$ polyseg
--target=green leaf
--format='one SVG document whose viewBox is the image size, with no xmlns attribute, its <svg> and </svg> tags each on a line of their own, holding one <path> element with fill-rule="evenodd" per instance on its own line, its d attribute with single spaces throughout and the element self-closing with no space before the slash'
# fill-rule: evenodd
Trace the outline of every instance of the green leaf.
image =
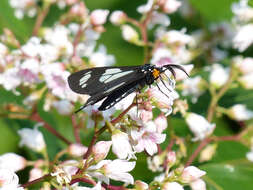
<svg viewBox="0 0 253 190">
<path fill-rule="evenodd" d="M 5 28 L 9 28 L 10 30 L 14 32 L 14 33 L 21 42 L 23 42 L 27 40 L 31 34 L 33 25 L 33 19 L 25 17 L 25 18 L 21 20 L 17 19 L 14 15 L 14 9 L 11 8 L 9 4 L 10 1 L 6 0 L 1 0 L 0 7 L 0 32 L 5 26 Z"/>
<path fill-rule="evenodd" d="M 237 2 L 237 0 L 190 0 L 190 2 L 195 9 L 199 12 L 201 16 L 203 16 L 205 20 L 210 21 L 216 21 L 229 20 L 231 19 L 233 15 L 231 10 L 231 6 L 233 2 Z"/>
<path fill-rule="evenodd" d="M 200 167 L 200 169 L 201 169 L 207 172 L 207 174 L 204 178 L 209 188 L 209 189 L 220 190 L 236 190 L 240 189 L 247 190 L 252 190 L 253 168 L 253 164 L 248 162 L 247 160 L 234 160 L 234 161 L 223 163 L 219 163 L 207 164 Z"/>
<path fill-rule="evenodd" d="M 15 131 L 16 128 L 19 128 L 17 124 L 14 120 L 1 119 L 0 122 L 0 132 L 1 136 L 0 141 L 1 146 L 0 147 L 0 154 L 2 154 L 8 152 L 16 152 L 18 148 L 18 136 L 16 132 Z"/>
<path fill-rule="evenodd" d="M 22 104 L 24 97 L 23 95 L 16 96 L 18 95 L 13 94 L 13 92 L 5 90 L 4 88 L 0 87 L 0 105 L 4 104 L 13 103 L 17 104 L 22 105 Z"/>
</svg>

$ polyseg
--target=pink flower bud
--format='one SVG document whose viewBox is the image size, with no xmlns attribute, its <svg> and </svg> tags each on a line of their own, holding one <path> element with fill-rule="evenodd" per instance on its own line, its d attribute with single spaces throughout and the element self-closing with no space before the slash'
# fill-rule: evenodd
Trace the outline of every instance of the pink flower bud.
<svg viewBox="0 0 253 190">
<path fill-rule="evenodd" d="M 105 23 L 106 21 L 107 15 L 108 17 L 109 11 L 107 10 L 98 9 L 93 11 L 92 12 L 90 16 L 90 18 L 91 24 L 92 24 L 96 26 L 97 25 L 101 25 Z"/>
<path fill-rule="evenodd" d="M 167 161 L 169 166 L 171 166 L 175 164 L 176 160 L 176 153 L 174 151 L 170 151 L 169 153 L 168 151 L 167 157 Z"/>
<path fill-rule="evenodd" d="M 75 157 L 80 157 L 84 155 L 87 151 L 88 148 L 82 145 L 83 144 L 79 144 L 75 143 L 77 144 L 71 144 L 68 148 L 68 150 L 69 154 Z"/>
<path fill-rule="evenodd" d="M 30 170 L 29 175 L 29 181 L 32 181 L 39 178 L 43 176 L 43 172 L 42 169 L 38 168 L 34 168 Z"/>
<path fill-rule="evenodd" d="M 206 186 L 205 182 L 201 179 L 199 179 L 195 181 L 190 184 L 191 189 L 194 190 L 206 190 Z"/>
<path fill-rule="evenodd" d="M 185 168 L 184 168 L 183 172 L 181 176 L 182 182 L 186 183 L 190 183 L 198 179 L 204 175 L 206 174 L 206 172 L 201 170 L 194 166 L 189 166 Z"/>
<path fill-rule="evenodd" d="M 75 4 L 71 7 L 70 12 L 72 15 L 82 17 L 86 16 L 87 12 L 84 2 L 79 2 L 81 3 Z"/>
<path fill-rule="evenodd" d="M 122 35 L 124 39 L 125 40 L 129 42 L 135 43 L 138 42 L 139 38 L 139 36 L 135 29 L 129 25 L 124 25 L 121 27 L 122 33 Z"/>
<path fill-rule="evenodd" d="M 118 11 L 115 11 L 111 14 L 110 19 L 111 23 L 116 24 L 114 25 L 119 25 L 124 23 L 126 21 L 127 17 L 127 15 L 122 11 L 116 10 Z"/>
<path fill-rule="evenodd" d="M 71 5 L 78 2 L 78 0 L 66 0 L 66 3 L 69 5 Z"/>
<path fill-rule="evenodd" d="M 148 184 L 139 180 L 135 181 L 135 186 L 136 190 L 148 190 L 149 187 Z"/>
<path fill-rule="evenodd" d="M 164 12 L 169 14 L 173 13 L 181 6 L 181 2 L 176 0 L 159 0 L 158 2 L 160 6 L 163 11 Z"/>
<path fill-rule="evenodd" d="M 109 151 L 112 144 L 112 142 L 110 141 L 100 141 L 96 143 L 92 150 L 92 153 L 93 151 L 95 161 L 98 162 L 106 158 L 107 155 Z"/>
<path fill-rule="evenodd" d="M 183 186 L 176 182 L 168 182 L 164 184 L 162 189 L 165 190 L 184 190 L 183 187 Z"/>
</svg>

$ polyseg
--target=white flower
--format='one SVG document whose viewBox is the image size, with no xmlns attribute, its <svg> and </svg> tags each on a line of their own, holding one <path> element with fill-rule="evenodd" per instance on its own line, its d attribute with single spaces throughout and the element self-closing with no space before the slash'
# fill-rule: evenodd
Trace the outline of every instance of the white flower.
<svg viewBox="0 0 253 190">
<path fill-rule="evenodd" d="M 163 11 L 168 14 L 174 13 L 181 5 L 182 3 L 180 1 L 174 0 L 165 0 L 161 1 L 162 3 L 160 5 Z"/>
<path fill-rule="evenodd" d="M 0 65 L 5 66 L 6 64 L 6 63 L 5 59 L 8 53 L 8 49 L 7 46 L 2 43 L 0 43 Z"/>
<path fill-rule="evenodd" d="M 116 129 L 117 130 L 114 130 L 111 139 L 112 137 L 112 149 L 113 153 L 117 155 L 118 158 L 123 159 L 130 158 L 134 157 L 134 155 L 131 144 L 130 145 L 128 134 Z"/>
<path fill-rule="evenodd" d="M 135 97 L 136 97 L 136 93 L 132 93 L 126 97 L 119 102 L 114 106 L 116 110 L 124 110 L 128 108 L 133 102 Z"/>
<path fill-rule="evenodd" d="M 64 55 L 71 56 L 73 53 L 73 45 L 70 41 L 68 35 L 70 34 L 70 30 L 64 26 L 62 25 L 56 25 L 56 27 L 52 29 L 46 29 L 45 31 L 45 35 L 44 37 L 46 41 L 57 48 L 58 54 L 59 55 Z"/>
<path fill-rule="evenodd" d="M 202 140 L 213 132 L 215 128 L 215 124 L 211 124 L 202 116 L 195 113 L 189 113 L 187 114 L 186 115 L 186 121 L 190 129 L 194 135 L 193 141 Z"/>
<path fill-rule="evenodd" d="M 161 144 L 165 140 L 166 136 L 166 134 L 162 134 L 157 132 L 155 123 L 152 121 L 150 121 L 143 124 L 143 125 L 144 126 L 137 130 L 131 130 L 131 135 L 132 139 L 136 142 L 136 146 L 135 144 L 134 148 L 137 152 L 141 152 L 145 150 L 146 150 L 149 155 L 152 155 L 156 153 L 157 151 L 157 144 Z"/>
<path fill-rule="evenodd" d="M 76 102 L 78 95 L 70 90 L 67 80 L 67 79 L 70 74 L 70 72 L 66 71 L 61 63 L 52 63 L 50 64 L 45 64 L 41 67 L 41 71 L 44 76 L 46 83 L 48 88 L 52 90 L 52 94 L 61 98 L 61 99 L 65 99 Z"/>
<path fill-rule="evenodd" d="M 241 0 L 238 2 L 236 2 L 232 4 L 232 11 L 235 15 L 235 19 L 236 19 L 242 22 L 247 22 L 253 19 L 253 8 L 249 6 L 248 5 L 248 0 Z"/>
<path fill-rule="evenodd" d="M 180 65 L 184 68 L 185 72 L 180 69 L 175 69 L 176 77 L 176 81 L 179 81 L 190 78 L 186 75 L 188 74 L 189 76 L 194 66 L 193 64 L 189 64 L 187 65 Z"/>
<path fill-rule="evenodd" d="M 25 189 L 21 187 L 17 187 L 20 185 L 18 185 L 19 183 L 19 179 L 17 175 L 11 170 L 5 169 L 0 169 L 0 189 L 3 190 L 23 190 Z"/>
<path fill-rule="evenodd" d="M 151 28 L 152 28 L 156 25 L 161 25 L 165 27 L 169 26 L 170 24 L 170 20 L 168 16 L 166 14 L 157 12 L 158 11 L 153 11 L 155 12 L 152 12 L 151 18 L 149 24 L 148 22 L 148 27 Z"/>
<path fill-rule="evenodd" d="M 199 76 L 195 76 L 197 77 L 188 78 L 184 80 L 182 85 L 183 87 L 182 95 L 187 96 L 191 96 L 191 99 L 193 103 L 196 103 L 199 96 L 200 96 L 204 93 L 204 89 L 201 88 L 202 80 L 203 79 Z"/>
<path fill-rule="evenodd" d="M 157 105 L 160 108 L 165 110 L 162 111 L 166 112 L 166 115 L 170 114 L 172 110 L 173 101 L 179 97 L 178 93 L 174 90 L 174 87 L 175 81 L 170 79 L 170 81 L 164 81 L 164 85 L 160 80 L 157 84 L 157 86 L 153 87 L 148 89 L 147 93 L 150 99 L 154 101 Z M 166 88 L 165 86 L 166 84 Z M 159 89 L 158 87 L 159 85 Z"/>
<path fill-rule="evenodd" d="M 123 39 L 129 42 L 135 43 L 138 42 L 139 36 L 135 29 L 133 28 L 129 25 L 125 25 L 127 24 L 121 26 L 121 27 Z"/>
<path fill-rule="evenodd" d="M 110 22 L 116 25 L 119 25 L 124 23 L 127 18 L 127 15 L 122 11 L 116 10 L 118 11 L 114 11 L 111 15 L 110 18 Z"/>
<path fill-rule="evenodd" d="M 253 89 L 253 72 L 251 73 L 247 73 L 249 74 L 244 75 L 238 79 L 239 83 L 246 89 Z"/>
<path fill-rule="evenodd" d="M 172 53 L 168 48 L 162 47 L 159 48 L 158 47 L 152 56 L 151 63 L 159 67 L 161 67 L 165 65 L 167 65 L 171 63 L 175 63 L 175 60 L 173 56 L 172 57 Z"/>
<path fill-rule="evenodd" d="M 190 43 L 194 43 L 193 42 L 194 39 L 189 35 L 185 34 L 185 30 L 178 31 L 176 30 L 170 30 L 170 31 L 165 33 L 161 38 L 165 43 L 170 44 L 185 45 Z"/>
<path fill-rule="evenodd" d="M 238 56 L 234 58 L 233 59 L 234 63 L 235 61 L 236 67 L 243 73 L 241 74 L 246 74 L 253 73 L 253 58 L 249 57 L 243 58 L 242 56 Z"/>
<path fill-rule="evenodd" d="M 215 88 L 219 88 L 225 84 L 229 77 L 229 71 L 230 70 L 226 69 L 219 64 L 214 64 L 212 67 L 211 73 L 210 74 L 209 79 L 211 83 Z"/>
<path fill-rule="evenodd" d="M 32 129 L 28 128 L 24 128 L 19 130 L 18 131 L 19 136 L 20 134 L 21 140 L 19 144 L 21 146 L 26 146 L 31 149 L 37 152 L 41 152 L 46 146 L 43 135 L 37 128 Z"/>
<path fill-rule="evenodd" d="M 163 186 L 162 190 L 184 190 L 183 186 L 176 182 L 166 182 Z"/>
<path fill-rule="evenodd" d="M 7 90 L 13 90 L 18 86 L 20 85 L 22 81 L 21 78 L 17 77 L 18 75 L 18 68 L 14 67 L 14 68 L 7 69 L 5 72 L 0 74 L 0 84 L 4 86 L 3 87 Z"/>
<path fill-rule="evenodd" d="M 157 155 L 150 157 L 147 158 L 148 169 L 152 171 L 152 172 L 156 172 L 160 171 L 159 172 L 163 171 L 164 167 L 163 166 L 164 163 L 164 159 L 161 155 L 157 154 Z"/>
<path fill-rule="evenodd" d="M 21 48 L 22 50 L 25 54 L 30 56 L 31 57 L 37 57 L 35 56 L 39 55 L 39 53 L 41 49 L 41 45 L 40 43 L 41 39 L 37 37 L 31 37 Z"/>
<path fill-rule="evenodd" d="M 37 0 L 10 0 L 10 4 L 15 10 L 14 15 L 15 13 L 15 15 L 18 19 L 22 19 L 26 13 L 29 17 L 34 17 L 36 15 L 37 11 L 36 4 L 37 4 Z"/>
<path fill-rule="evenodd" d="M 206 190 L 206 186 L 205 182 L 201 179 L 198 179 L 190 183 L 190 186 L 192 190 Z"/>
<path fill-rule="evenodd" d="M 246 154 L 246 158 L 250 161 L 253 162 L 253 149 L 251 149 L 251 151 Z"/>
<path fill-rule="evenodd" d="M 206 172 L 201 170 L 194 166 L 189 166 L 185 168 L 184 168 L 183 172 L 181 176 L 181 180 L 185 183 L 190 183 L 196 180 L 198 180 L 198 179 L 206 174 Z"/>
<path fill-rule="evenodd" d="M 137 6 L 137 11 L 142 14 L 145 13 L 146 13 L 151 10 L 152 6 L 153 6 L 154 0 L 148 0 L 147 4 L 142 5 L 138 7 Z"/>
<path fill-rule="evenodd" d="M 115 63 L 115 59 L 113 55 L 110 55 L 106 54 L 106 47 L 102 45 L 100 45 L 98 49 L 99 50 L 92 54 L 91 54 L 89 61 L 94 65 L 97 67 L 110 66 L 114 64 Z"/>
<path fill-rule="evenodd" d="M 72 112 L 74 108 L 74 107 L 71 103 L 70 101 L 66 100 L 62 100 L 58 101 L 54 101 L 53 103 L 53 107 L 55 107 L 60 114 L 63 115 L 70 115 Z"/>
<path fill-rule="evenodd" d="M 29 85 L 33 83 L 37 83 L 40 82 L 39 77 L 40 66 L 38 60 L 34 59 L 26 59 L 24 62 L 19 65 L 19 67 L 18 76 L 23 80 L 24 84 Z"/>
<path fill-rule="evenodd" d="M 69 184 L 71 182 L 71 178 L 72 179 L 70 174 L 66 172 L 63 168 L 59 167 L 57 167 L 55 171 L 51 173 L 51 176 L 56 176 L 56 178 L 57 182 L 61 185 L 65 184 Z"/>
<path fill-rule="evenodd" d="M 124 160 L 117 159 L 112 161 L 110 160 L 104 160 L 100 161 L 97 165 L 89 167 L 88 169 L 89 173 L 89 175 L 96 177 L 99 181 L 103 181 L 108 184 L 109 184 L 109 178 L 117 181 L 121 181 L 126 183 L 127 184 L 132 184 L 134 183 L 134 179 L 131 174 L 127 173 L 132 170 L 133 170 L 135 166 L 135 162 L 129 162 L 125 160 Z M 98 172 L 101 171 L 102 173 Z"/>
<path fill-rule="evenodd" d="M 237 49 L 241 52 L 243 52 L 245 50 L 252 44 L 253 40 L 253 35 L 252 37 L 253 29 L 253 24 L 249 24 L 245 25 L 239 28 L 239 30 L 233 40 L 233 47 Z"/>
<path fill-rule="evenodd" d="M 245 105 L 241 104 L 237 104 L 235 105 L 234 105 L 230 108 L 229 108 L 227 112 L 228 116 L 235 120 L 240 121 L 248 120 L 252 118 L 253 118 L 253 111 L 247 109 Z"/>
<path fill-rule="evenodd" d="M 154 121 L 155 124 L 157 129 L 157 132 L 161 133 L 166 129 L 168 124 L 167 122 L 167 118 L 162 114 L 160 114 Z"/>
<path fill-rule="evenodd" d="M 14 153 L 6 153 L 0 156 L 0 168 L 5 168 L 11 170 L 15 172 L 23 169 L 26 167 L 26 159 L 23 157 Z"/>
<path fill-rule="evenodd" d="M 106 21 L 107 15 L 108 17 L 109 11 L 107 10 L 99 9 L 95 9 L 97 10 L 92 11 L 90 15 L 91 24 L 96 25 L 103 25 Z"/>
<path fill-rule="evenodd" d="M 66 174 L 71 176 L 76 174 L 79 168 L 78 167 L 80 163 L 76 160 L 68 160 L 63 162 L 58 166 L 63 168 L 62 169 L 67 173 Z"/>
</svg>

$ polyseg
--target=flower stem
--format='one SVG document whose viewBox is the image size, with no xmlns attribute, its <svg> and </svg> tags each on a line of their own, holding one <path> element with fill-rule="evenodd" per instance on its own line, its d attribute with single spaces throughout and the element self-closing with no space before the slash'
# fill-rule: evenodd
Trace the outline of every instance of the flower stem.
<svg viewBox="0 0 253 190">
<path fill-rule="evenodd" d="M 225 93 L 229 88 L 234 79 L 237 74 L 236 68 L 232 65 L 231 68 L 228 80 L 227 81 L 223 86 L 218 92 L 219 93 L 211 93 L 212 95 L 211 103 L 210 103 L 207 114 L 207 119 L 210 123 L 212 120 L 214 115 L 218 102 L 220 99 Z"/>
<path fill-rule="evenodd" d="M 51 4 L 49 3 L 45 5 L 42 9 L 37 17 L 33 30 L 32 34 L 33 36 L 37 36 L 38 34 L 38 32 L 43 22 L 49 11 L 50 7 Z"/>
<path fill-rule="evenodd" d="M 34 184 L 36 184 L 43 181 L 47 178 L 51 177 L 51 175 L 49 174 L 47 174 L 43 176 L 34 180 L 28 182 L 22 185 L 21 186 L 21 187 L 26 188 Z"/>
<path fill-rule="evenodd" d="M 41 122 L 45 125 L 42 126 L 54 135 L 60 139 L 64 142 L 69 145 L 72 144 L 71 142 L 59 133 L 56 130 L 43 120 L 37 112 L 36 112 L 29 118 L 32 120 L 37 122 Z"/>
</svg>

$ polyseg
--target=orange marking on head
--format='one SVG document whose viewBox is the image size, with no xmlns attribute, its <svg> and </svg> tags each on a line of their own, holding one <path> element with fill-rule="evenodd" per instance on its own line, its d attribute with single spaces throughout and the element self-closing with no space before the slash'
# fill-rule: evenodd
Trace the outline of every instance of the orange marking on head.
<svg viewBox="0 0 253 190">
<path fill-rule="evenodd" d="M 156 69 L 154 69 L 152 74 L 153 74 L 154 79 L 155 78 L 158 78 L 160 74 L 160 71 Z"/>
</svg>

